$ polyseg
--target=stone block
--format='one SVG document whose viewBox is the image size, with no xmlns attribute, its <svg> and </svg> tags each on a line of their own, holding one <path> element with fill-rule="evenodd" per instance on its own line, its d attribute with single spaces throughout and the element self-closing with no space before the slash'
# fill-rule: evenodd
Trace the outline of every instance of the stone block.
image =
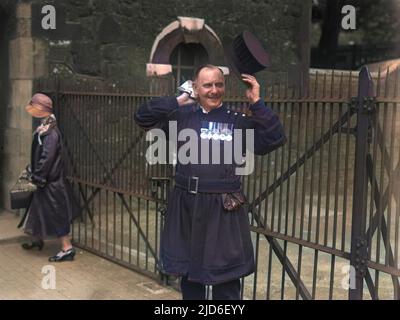
<svg viewBox="0 0 400 320">
<path fill-rule="evenodd" d="M 99 35 L 99 39 L 102 44 L 112 43 L 120 40 L 122 30 L 120 25 L 117 20 L 113 17 L 112 16 L 108 16 L 103 18 L 99 25 L 98 33 Z"/>
<path fill-rule="evenodd" d="M 98 76 L 100 73 L 100 63 L 101 59 L 100 48 L 94 41 L 83 41 L 78 44 L 73 44 L 72 50 L 73 60 L 74 67 L 77 72 L 94 76 Z"/>
<path fill-rule="evenodd" d="M 32 140 L 33 134 L 32 130 L 27 130 L 21 129 L 20 132 L 21 136 L 20 143 L 20 159 L 21 159 L 25 162 L 26 162 L 28 158 L 28 162 L 29 161 L 31 149 Z"/>
<path fill-rule="evenodd" d="M 48 63 L 47 58 L 48 44 L 44 40 L 36 39 L 35 39 L 33 43 L 34 51 L 34 77 L 37 78 L 42 77 L 48 74 Z"/>
<path fill-rule="evenodd" d="M 16 37 L 31 37 L 31 19 L 22 18 L 17 20 L 16 29 Z"/>
<path fill-rule="evenodd" d="M 117 48 L 117 60 L 124 61 L 126 61 L 128 59 L 131 49 L 129 46 L 121 46 Z"/>
<path fill-rule="evenodd" d="M 3 156 L 9 155 L 10 156 L 18 157 L 20 153 L 21 139 L 21 133 L 19 129 L 13 128 L 6 128 L 4 131 Z"/>
<path fill-rule="evenodd" d="M 17 38 L 10 41 L 9 51 L 10 63 L 10 79 L 32 79 L 33 75 L 33 40 L 30 38 Z"/>
<path fill-rule="evenodd" d="M 10 203 L 9 195 L 9 191 L 15 184 L 23 168 L 21 168 L 18 166 L 11 166 L 13 167 L 8 166 L 4 171 L 4 175 L 2 181 L 2 192 L 1 199 L 3 204 L 5 208 L 10 209 L 9 207 Z M 12 160 L 11 163 L 13 162 Z"/>
<path fill-rule="evenodd" d="M 9 209 L 9 191 L 15 184 L 21 172 L 26 166 L 30 160 L 30 155 L 26 154 L 21 156 L 21 154 L 17 154 L 19 150 L 16 150 L 14 143 L 13 147 L 17 153 L 9 154 L 5 152 L 2 155 L 2 169 L 1 184 L 0 191 L 1 189 L 0 199 L 1 203 L 4 208 Z M 11 135 L 15 135 L 15 130 L 7 130 Z M 15 141 L 14 137 L 7 136 L 7 139 L 11 141 Z"/>
<path fill-rule="evenodd" d="M 32 95 L 32 80 L 12 80 L 11 83 L 11 94 L 9 104 L 14 111 L 19 114 L 18 118 L 19 124 L 14 128 L 32 129 L 32 119 L 30 115 L 25 111 L 25 107 L 30 100 Z M 9 127 L 14 127 L 13 125 Z"/>
<path fill-rule="evenodd" d="M 14 184 L 10 181 L 5 182 L 4 180 L 2 187 L 4 189 L 1 189 L 0 200 L 1 207 L 9 211 L 11 211 L 10 200 L 9 191 L 13 186 L 15 183 L 14 181 Z"/>
<path fill-rule="evenodd" d="M 102 56 L 104 60 L 116 60 L 116 51 L 117 46 L 114 44 L 106 44 L 108 45 L 103 45 L 101 46 L 101 50 Z"/>
<path fill-rule="evenodd" d="M 26 2 L 21 2 L 17 5 L 16 12 L 16 17 L 19 18 L 31 18 L 31 4 Z"/>
<path fill-rule="evenodd" d="M 3 169 L 4 167 L 3 173 L 3 177 L 4 181 L 14 182 L 15 183 L 20 173 L 24 168 L 25 167 L 21 167 L 20 162 L 18 157 L 14 155 L 4 155 L 3 160 Z"/>
<path fill-rule="evenodd" d="M 8 127 L 13 128 L 18 128 L 20 124 L 20 119 L 21 115 L 20 110 L 15 108 L 7 107 L 6 110 L 6 123 Z"/>
<path fill-rule="evenodd" d="M 20 107 L 25 106 L 30 100 L 32 93 L 32 80 L 12 80 L 11 83 L 11 95 L 9 104 L 13 107 L 20 106 Z"/>
</svg>

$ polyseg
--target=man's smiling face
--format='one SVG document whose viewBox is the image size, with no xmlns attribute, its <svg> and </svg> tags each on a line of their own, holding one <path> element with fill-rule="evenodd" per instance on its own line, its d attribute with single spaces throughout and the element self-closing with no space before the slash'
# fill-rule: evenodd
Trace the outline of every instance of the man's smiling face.
<svg viewBox="0 0 400 320">
<path fill-rule="evenodd" d="M 222 102 L 225 92 L 225 80 L 221 70 L 216 67 L 214 68 L 204 67 L 199 73 L 194 83 L 194 91 L 200 104 L 206 111 L 210 111 L 220 106 Z"/>
</svg>

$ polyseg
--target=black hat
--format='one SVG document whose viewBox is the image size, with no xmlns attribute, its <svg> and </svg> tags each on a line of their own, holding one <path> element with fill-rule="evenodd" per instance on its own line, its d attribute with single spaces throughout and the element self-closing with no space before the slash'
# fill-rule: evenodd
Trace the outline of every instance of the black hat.
<svg viewBox="0 0 400 320">
<path fill-rule="evenodd" d="M 269 56 L 265 50 L 262 46 L 260 42 L 253 34 L 248 31 L 244 31 L 244 32 L 237 36 L 229 46 L 226 51 L 226 55 L 230 66 L 232 70 L 239 78 L 242 73 L 249 74 L 254 74 L 270 66 L 270 61 Z"/>
</svg>

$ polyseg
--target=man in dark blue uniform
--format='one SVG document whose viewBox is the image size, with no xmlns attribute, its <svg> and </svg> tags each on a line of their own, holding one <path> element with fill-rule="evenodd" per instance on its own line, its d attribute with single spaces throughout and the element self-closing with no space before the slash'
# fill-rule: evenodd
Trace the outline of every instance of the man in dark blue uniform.
<svg viewBox="0 0 400 320">
<path fill-rule="evenodd" d="M 241 193 L 241 178 L 234 170 L 241 165 L 233 162 L 217 163 L 182 163 L 178 157 L 176 168 L 175 186 L 168 202 L 165 224 L 161 239 L 161 258 L 162 272 L 176 276 L 181 276 L 181 286 L 183 299 L 205 299 L 205 285 L 212 285 L 213 299 L 240 299 L 240 278 L 253 273 L 255 269 L 254 256 L 249 227 L 248 215 L 242 206 L 230 211 L 225 204 L 226 196 Z M 193 95 L 186 92 L 178 97 L 164 97 L 151 100 L 141 105 L 135 116 L 135 120 L 143 129 L 161 128 L 167 131 L 169 121 L 176 121 L 178 131 L 189 128 L 195 130 L 200 141 L 211 143 L 215 140 L 220 140 L 222 151 L 226 142 L 235 138 L 231 130 L 240 129 L 254 129 L 254 154 L 265 154 L 284 144 L 286 139 L 282 125 L 277 116 L 264 102 L 260 97 L 260 85 L 253 75 L 242 74 L 242 81 L 248 86 L 246 96 L 250 104 L 250 116 L 229 110 L 223 102 L 225 83 L 222 71 L 217 66 L 207 65 L 201 67 L 196 71 L 193 81 Z M 203 149 L 199 147 L 199 159 Z M 177 146 L 183 145 L 182 140 Z M 210 151 L 209 159 L 213 158 Z"/>
</svg>

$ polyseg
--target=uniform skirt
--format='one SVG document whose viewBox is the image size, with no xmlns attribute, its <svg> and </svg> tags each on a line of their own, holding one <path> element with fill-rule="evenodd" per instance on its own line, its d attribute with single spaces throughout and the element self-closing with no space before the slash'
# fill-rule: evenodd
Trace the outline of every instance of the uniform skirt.
<svg viewBox="0 0 400 320">
<path fill-rule="evenodd" d="M 169 199 L 164 227 L 161 237 L 161 272 L 176 276 L 187 276 L 190 281 L 211 285 L 225 282 L 251 274 L 255 271 L 253 246 L 251 240 L 248 217 L 243 207 L 235 211 L 230 212 L 225 210 L 222 205 L 222 195 L 215 193 L 203 193 L 193 194 L 183 189 L 175 187 Z"/>
</svg>

